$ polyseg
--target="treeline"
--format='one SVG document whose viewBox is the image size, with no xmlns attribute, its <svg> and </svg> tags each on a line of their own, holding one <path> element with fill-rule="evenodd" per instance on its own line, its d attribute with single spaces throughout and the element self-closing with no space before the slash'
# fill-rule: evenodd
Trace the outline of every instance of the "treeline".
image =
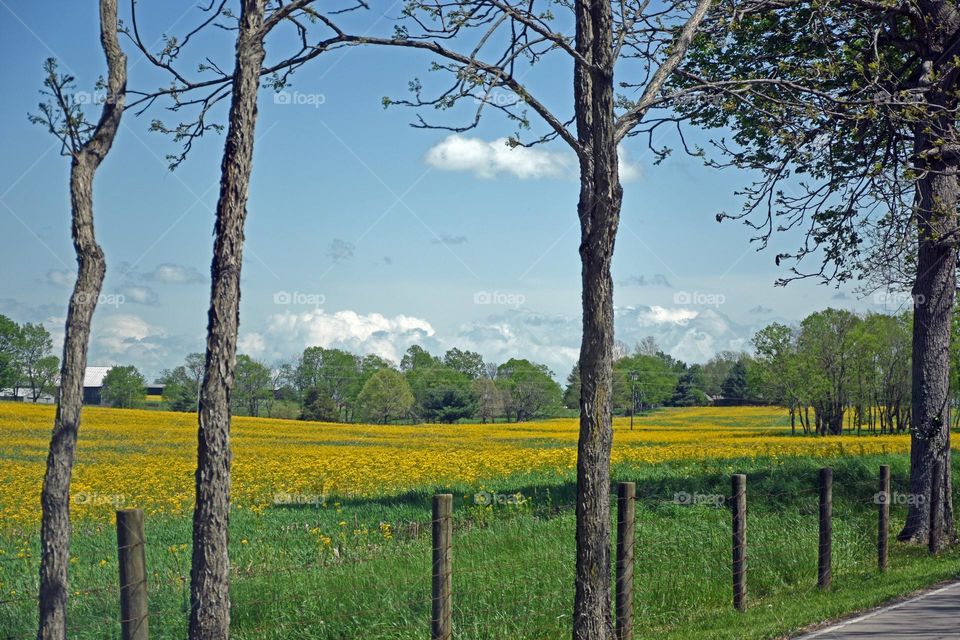
<svg viewBox="0 0 960 640">
<path fill-rule="evenodd" d="M 55 394 L 60 367 L 59 358 L 53 354 L 53 343 L 50 334 L 42 325 L 29 323 L 18 324 L 6 316 L 0 315 L 0 395 L 36 402 L 43 396 Z"/>
<path fill-rule="evenodd" d="M 479 353 L 454 348 L 439 356 L 431 354 L 417 344 L 407 350 L 398 366 L 376 355 L 360 356 L 341 349 L 308 347 L 294 363 L 285 363 L 273 368 L 246 355 L 239 355 L 232 399 L 232 410 L 239 415 L 280 417 L 335 422 L 364 422 L 385 423 L 402 421 L 453 423 L 462 420 L 491 421 L 504 420 L 517 422 L 556 415 L 562 411 L 563 392 L 547 366 L 522 359 L 512 359 L 501 365 L 487 364 Z M 203 354 L 190 354 L 182 366 L 163 372 L 157 382 L 165 385 L 163 397 L 169 408 L 178 411 L 195 411 L 203 369 Z"/>
</svg>

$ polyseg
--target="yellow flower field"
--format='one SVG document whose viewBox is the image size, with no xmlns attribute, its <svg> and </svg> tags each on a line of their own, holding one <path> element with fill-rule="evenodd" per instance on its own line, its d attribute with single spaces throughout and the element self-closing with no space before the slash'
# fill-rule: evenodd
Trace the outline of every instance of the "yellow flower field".
<svg viewBox="0 0 960 640">
<path fill-rule="evenodd" d="M 569 419 L 517 424 L 380 426 L 318 423 L 238 417 L 233 422 L 233 495 L 236 508 L 258 510 L 278 501 L 309 499 L 313 496 L 384 495 L 441 485 L 476 485 L 524 472 L 555 473 L 569 478 L 576 463 L 577 420 Z M 143 508 L 149 513 L 189 513 L 192 503 L 197 421 L 194 414 L 87 407 L 84 411 L 72 492 L 74 518 L 108 518 L 118 506 Z M 637 419 L 633 432 L 627 419 L 616 419 L 613 463 L 654 464 L 667 461 L 747 457 L 832 456 L 908 452 L 909 436 L 816 438 L 790 436 L 783 410 L 774 408 L 713 408 L 668 409 Z M 39 496 L 54 407 L 0 402 L 0 521 L 6 526 L 32 526 L 39 520 Z"/>
</svg>

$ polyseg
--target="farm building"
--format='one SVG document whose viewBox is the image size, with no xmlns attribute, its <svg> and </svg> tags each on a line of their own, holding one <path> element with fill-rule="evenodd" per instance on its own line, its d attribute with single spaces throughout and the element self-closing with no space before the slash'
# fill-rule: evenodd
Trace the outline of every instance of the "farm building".
<svg viewBox="0 0 960 640">
<path fill-rule="evenodd" d="M 108 366 L 94 366 L 92 367 L 87 367 L 85 371 L 83 387 L 83 403 L 86 405 L 98 405 L 102 403 L 101 394 L 104 379 L 106 375 L 112 367 Z"/>
</svg>

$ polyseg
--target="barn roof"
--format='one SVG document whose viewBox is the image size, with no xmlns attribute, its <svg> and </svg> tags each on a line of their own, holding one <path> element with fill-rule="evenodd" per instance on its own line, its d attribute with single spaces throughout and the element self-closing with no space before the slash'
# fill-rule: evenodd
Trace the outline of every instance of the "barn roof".
<svg viewBox="0 0 960 640">
<path fill-rule="evenodd" d="M 87 367 L 85 371 L 83 387 L 93 387 L 98 388 L 103 386 L 103 380 L 106 375 L 112 368 L 111 366 L 94 366 L 90 367 Z"/>
</svg>

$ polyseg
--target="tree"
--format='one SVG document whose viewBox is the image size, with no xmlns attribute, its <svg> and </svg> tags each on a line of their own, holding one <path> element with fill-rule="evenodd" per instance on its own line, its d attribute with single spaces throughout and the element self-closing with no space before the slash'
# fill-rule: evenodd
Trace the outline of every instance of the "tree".
<svg viewBox="0 0 960 640">
<path fill-rule="evenodd" d="M 338 422 L 340 419 L 340 412 L 338 406 L 330 395 L 323 389 L 319 387 L 312 387 L 306 392 L 300 418 L 306 420 L 325 422 Z"/>
<path fill-rule="evenodd" d="M 791 277 L 813 277 L 829 282 L 863 277 L 885 286 L 904 286 L 912 292 L 914 312 L 912 347 L 912 412 L 910 493 L 925 499 L 912 501 L 900 539 L 922 541 L 929 537 L 931 484 L 941 484 L 939 509 L 944 530 L 933 533 L 946 541 L 955 538 L 950 457 L 950 342 L 956 283 L 960 151 L 956 113 L 960 101 L 957 44 L 960 33 L 960 9 L 954 1 L 940 0 L 874 2 L 855 0 L 816 3 L 757 0 L 736 5 L 736 15 L 717 15 L 675 79 L 680 87 L 706 87 L 703 100 L 676 104 L 681 117 L 690 115 L 695 123 L 734 131 L 734 144 L 718 141 L 724 163 L 747 169 L 760 178 L 744 190 L 746 201 L 742 212 L 732 217 L 743 219 L 757 231 L 757 238 L 764 246 L 776 230 L 803 229 L 805 237 L 796 251 L 775 256 L 777 261 L 794 260 Z M 799 262 L 808 256 L 821 262 L 818 269 L 800 271 Z M 941 477 L 931 478 L 933 468 L 944 469 Z"/>
<path fill-rule="evenodd" d="M 31 120 L 43 126 L 60 140 L 62 153 L 71 159 L 70 182 L 72 238 L 78 264 L 78 271 L 67 312 L 60 375 L 60 391 L 41 495 L 42 508 L 38 640 L 61 640 L 66 637 L 66 614 L 68 586 L 68 565 L 71 534 L 69 509 L 71 480 L 83 397 L 83 379 L 86 367 L 91 323 L 106 270 L 103 253 L 95 238 L 93 219 L 93 180 L 97 169 L 109 151 L 118 130 L 126 96 L 126 59 L 119 45 L 116 0 L 99 0 L 100 39 L 107 66 L 106 95 L 96 125 L 84 118 L 83 105 L 72 96 L 73 77 L 58 73 L 55 61 L 47 60 L 45 85 L 50 99 Z"/>
<path fill-rule="evenodd" d="M 106 404 L 119 408 L 132 408 L 140 404 L 144 400 L 146 383 L 145 379 L 135 366 L 113 366 L 104 377 L 101 397 Z"/>
<path fill-rule="evenodd" d="M 188 637 L 192 640 L 228 637 L 230 625 L 228 532 L 230 496 L 230 406 L 236 367 L 241 272 L 248 192 L 251 174 L 260 76 L 269 75 L 271 87 L 282 90 L 294 70 L 334 46 L 345 42 L 341 31 L 315 8 L 313 0 L 294 0 L 285 4 L 260 0 L 241 0 L 239 13 L 228 7 L 226 1 L 201 7 L 206 14 L 200 25 L 181 39 L 164 35 L 161 53 L 153 53 L 141 37 L 135 2 L 131 4 L 131 25 L 127 32 L 134 44 L 152 64 L 170 74 L 172 82 L 154 91 L 137 94 L 143 112 L 162 97 L 172 100 L 174 113 L 189 107 L 197 109 L 194 120 L 169 126 L 156 119 L 150 128 L 168 134 L 183 145 L 180 153 L 170 157 L 172 169 L 184 161 L 194 142 L 211 130 L 220 130 L 223 126 L 208 122 L 211 108 L 230 96 L 216 217 L 204 375 L 199 394 L 198 465 L 195 481 L 194 539 L 191 567 L 191 603 Z M 194 80 L 191 74 L 176 67 L 185 46 L 207 28 L 236 31 L 232 70 L 207 55 L 197 70 L 205 76 Z M 265 39 L 279 25 L 291 26 L 297 34 L 294 53 L 265 67 Z M 329 36 L 312 42 L 306 25 L 315 25 Z M 367 5 L 359 1 L 356 5 L 332 9 L 333 16 Z"/>
<path fill-rule="evenodd" d="M 375 372 L 365 384 L 358 397 L 358 402 L 361 414 L 364 419 L 383 424 L 405 417 L 413 407 L 414 397 L 406 380 L 402 374 L 390 368 L 384 368 Z"/>
<path fill-rule="evenodd" d="M 721 351 L 709 359 L 703 366 L 703 388 L 704 392 L 713 397 L 721 395 L 721 388 L 733 367 L 741 358 L 743 354 L 733 351 Z"/>
<path fill-rule="evenodd" d="M 163 394 L 163 399 L 170 410 L 181 412 L 192 412 L 197 410 L 196 388 L 186 367 L 181 365 L 171 370 L 163 370 L 157 380 L 158 383 L 164 385 Z"/>
<path fill-rule="evenodd" d="M 481 378 L 485 372 L 485 364 L 481 354 L 456 348 L 452 348 L 445 353 L 443 360 L 445 366 L 467 376 L 473 380 Z"/>
<path fill-rule="evenodd" d="M 39 398 L 45 394 L 51 393 L 55 391 L 60 368 L 60 362 L 58 357 L 54 355 L 48 355 L 39 359 L 31 370 L 29 378 L 31 393 L 31 400 L 36 403 Z"/>
<path fill-rule="evenodd" d="M 687 368 L 681 376 L 669 404 L 676 406 L 703 406 L 707 405 L 711 402 L 703 389 L 705 383 L 703 367 L 695 364 Z"/>
<path fill-rule="evenodd" d="M 501 390 L 504 406 L 508 419 L 512 416 L 517 423 L 551 413 L 561 406 L 562 398 L 562 390 L 553 378 L 552 373 L 545 365 L 532 363 L 528 360 L 514 358 L 499 366 L 496 383 Z"/>
<path fill-rule="evenodd" d="M 811 402 L 816 413 L 817 432 L 823 435 L 838 435 L 842 433 L 844 416 L 850 392 L 849 378 L 854 351 L 855 329 L 861 321 L 853 312 L 828 308 L 823 311 L 812 314 L 802 321 L 798 338 L 799 351 L 801 355 L 801 367 L 811 389 Z"/>
<path fill-rule="evenodd" d="M 470 377 L 446 366 L 438 366 L 426 370 L 425 375 L 419 377 L 418 386 L 422 391 L 418 403 L 421 417 L 429 422 L 452 423 L 475 414 L 478 402 Z"/>
<path fill-rule="evenodd" d="M 800 369 L 800 357 L 798 352 L 796 331 L 780 323 L 772 323 L 757 333 L 752 340 L 757 356 L 758 371 L 764 395 L 770 401 L 787 407 L 790 414 L 792 432 L 795 432 L 795 424 L 798 414 L 805 434 L 809 431 L 809 425 L 804 420 L 804 413 L 799 412 L 802 406 L 807 406 L 805 382 Z"/>
<path fill-rule="evenodd" d="M 614 365 L 614 405 L 632 413 L 643 411 L 644 407 L 661 406 L 669 402 L 676 388 L 679 374 L 665 358 L 658 355 L 646 355 L 638 353 L 618 360 Z"/>
<path fill-rule="evenodd" d="M 19 379 L 16 386 L 30 388 L 30 398 L 35 402 L 47 387 L 51 386 L 56 377 L 56 372 L 51 374 L 49 370 L 51 363 L 55 368 L 60 361 L 53 362 L 49 358 L 53 349 L 52 339 L 48 331 L 40 324 L 26 323 L 19 327 L 14 344 L 14 363 Z"/>
<path fill-rule="evenodd" d="M 567 378 L 567 385 L 564 391 L 563 400 L 563 406 L 574 410 L 579 409 L 580 403 L 580 388 L 581 384 L 579 368 L 579 364 L 575 363 L 570 373 Z"/>
<path fill-rule="evenodd" d="M 746 365 L 743 359 L 739 359 L 732 367 L 722 385 L 721 390 L 721 395 L 725 404 L 734 405 L 741 405 L 749 403 L 748 374 Z"/>
<path fill-rule="evenodd" d="M 16 347 L 19 334 L 19 326 L 8 317 L 0 315 L 0 389 L 13 388 L 18 384 L 19 375 L 16 364 Z"/>
<path fill-rule="evenodd" d="M 485 425 L 488 421 L 495 422 L 497 418 L 503 415 L 505 409 L 502 395 L 494 380 L 485 375 L 473 381 L 473 387 L 474 393 L 477 399 L 477 415 Z"/>
<path fill-rule="evenodd" d="M 439 90 L 434 98 L 425 97 L 421 81 L 412 81 L 413 99 L 394 103 L 447 110 L 466 99 L 477 104 L 471 124 L 445 127 L 460 132 L 476 126 L 484 106 L 504 114 L 522 129 L 530 127 L 529 107 L 548 127 L 547 134 L 526 143 L 513 136 L 511 145 L 561 139 L 577 154 L 580 173 L 580 193 L 576 211 L 580 220 L 583 326 L 580 359 L 581 382 L 580 431 L 578 448 L 577 561 L 573 621 L 574 639 L 607 640 L 611 635 L 609 560 L 610 556 L 609 469 L 612 439 L 613 284 L 610 271 L 623 194 L 618 173 L 618 145 L 626 136 L 636 134 L 651 108 L 661 103 L 663 86 L 682 60 L 711 2 L 669 1 L 655 7 L 642 0 L 625 0 L 615 12 L 610 0 L 576 0 L 570 3 L 504 3 L 499 0 L 416 0 L 406 5 L 398 39 L 363 37 L 357 41 L 427 50 L 442 58 L 433 68 L 451 73 L 451 85 Z M 573 67 L 572 118 L 551 111 L 530 84 L 521 80 L 528 75 L 519 68 L 556 54 Z M 568 8 L 576 31 L 572 42 L 555 23 L 555 8 Z M 613 80 L 620 65 L 626 73 L 637 65 L 644 69 L 639 80 Z M 625 95 L 617 95 L 616 86 L 625 89 Z M 432 126 L 421 118 L 419 126 Z M 450 47 L 462 43 L 461 51 Z"/>
<path fill-rule="evenodd" d="M 234 385 L 233 406 L 242 409 L 249 416 L 259 416 L 261 404 L 272 400 L 274 391 L 272 371 L 265 365 L 245 355 L 239 355 L 237 359 Z"/>
</svg>

